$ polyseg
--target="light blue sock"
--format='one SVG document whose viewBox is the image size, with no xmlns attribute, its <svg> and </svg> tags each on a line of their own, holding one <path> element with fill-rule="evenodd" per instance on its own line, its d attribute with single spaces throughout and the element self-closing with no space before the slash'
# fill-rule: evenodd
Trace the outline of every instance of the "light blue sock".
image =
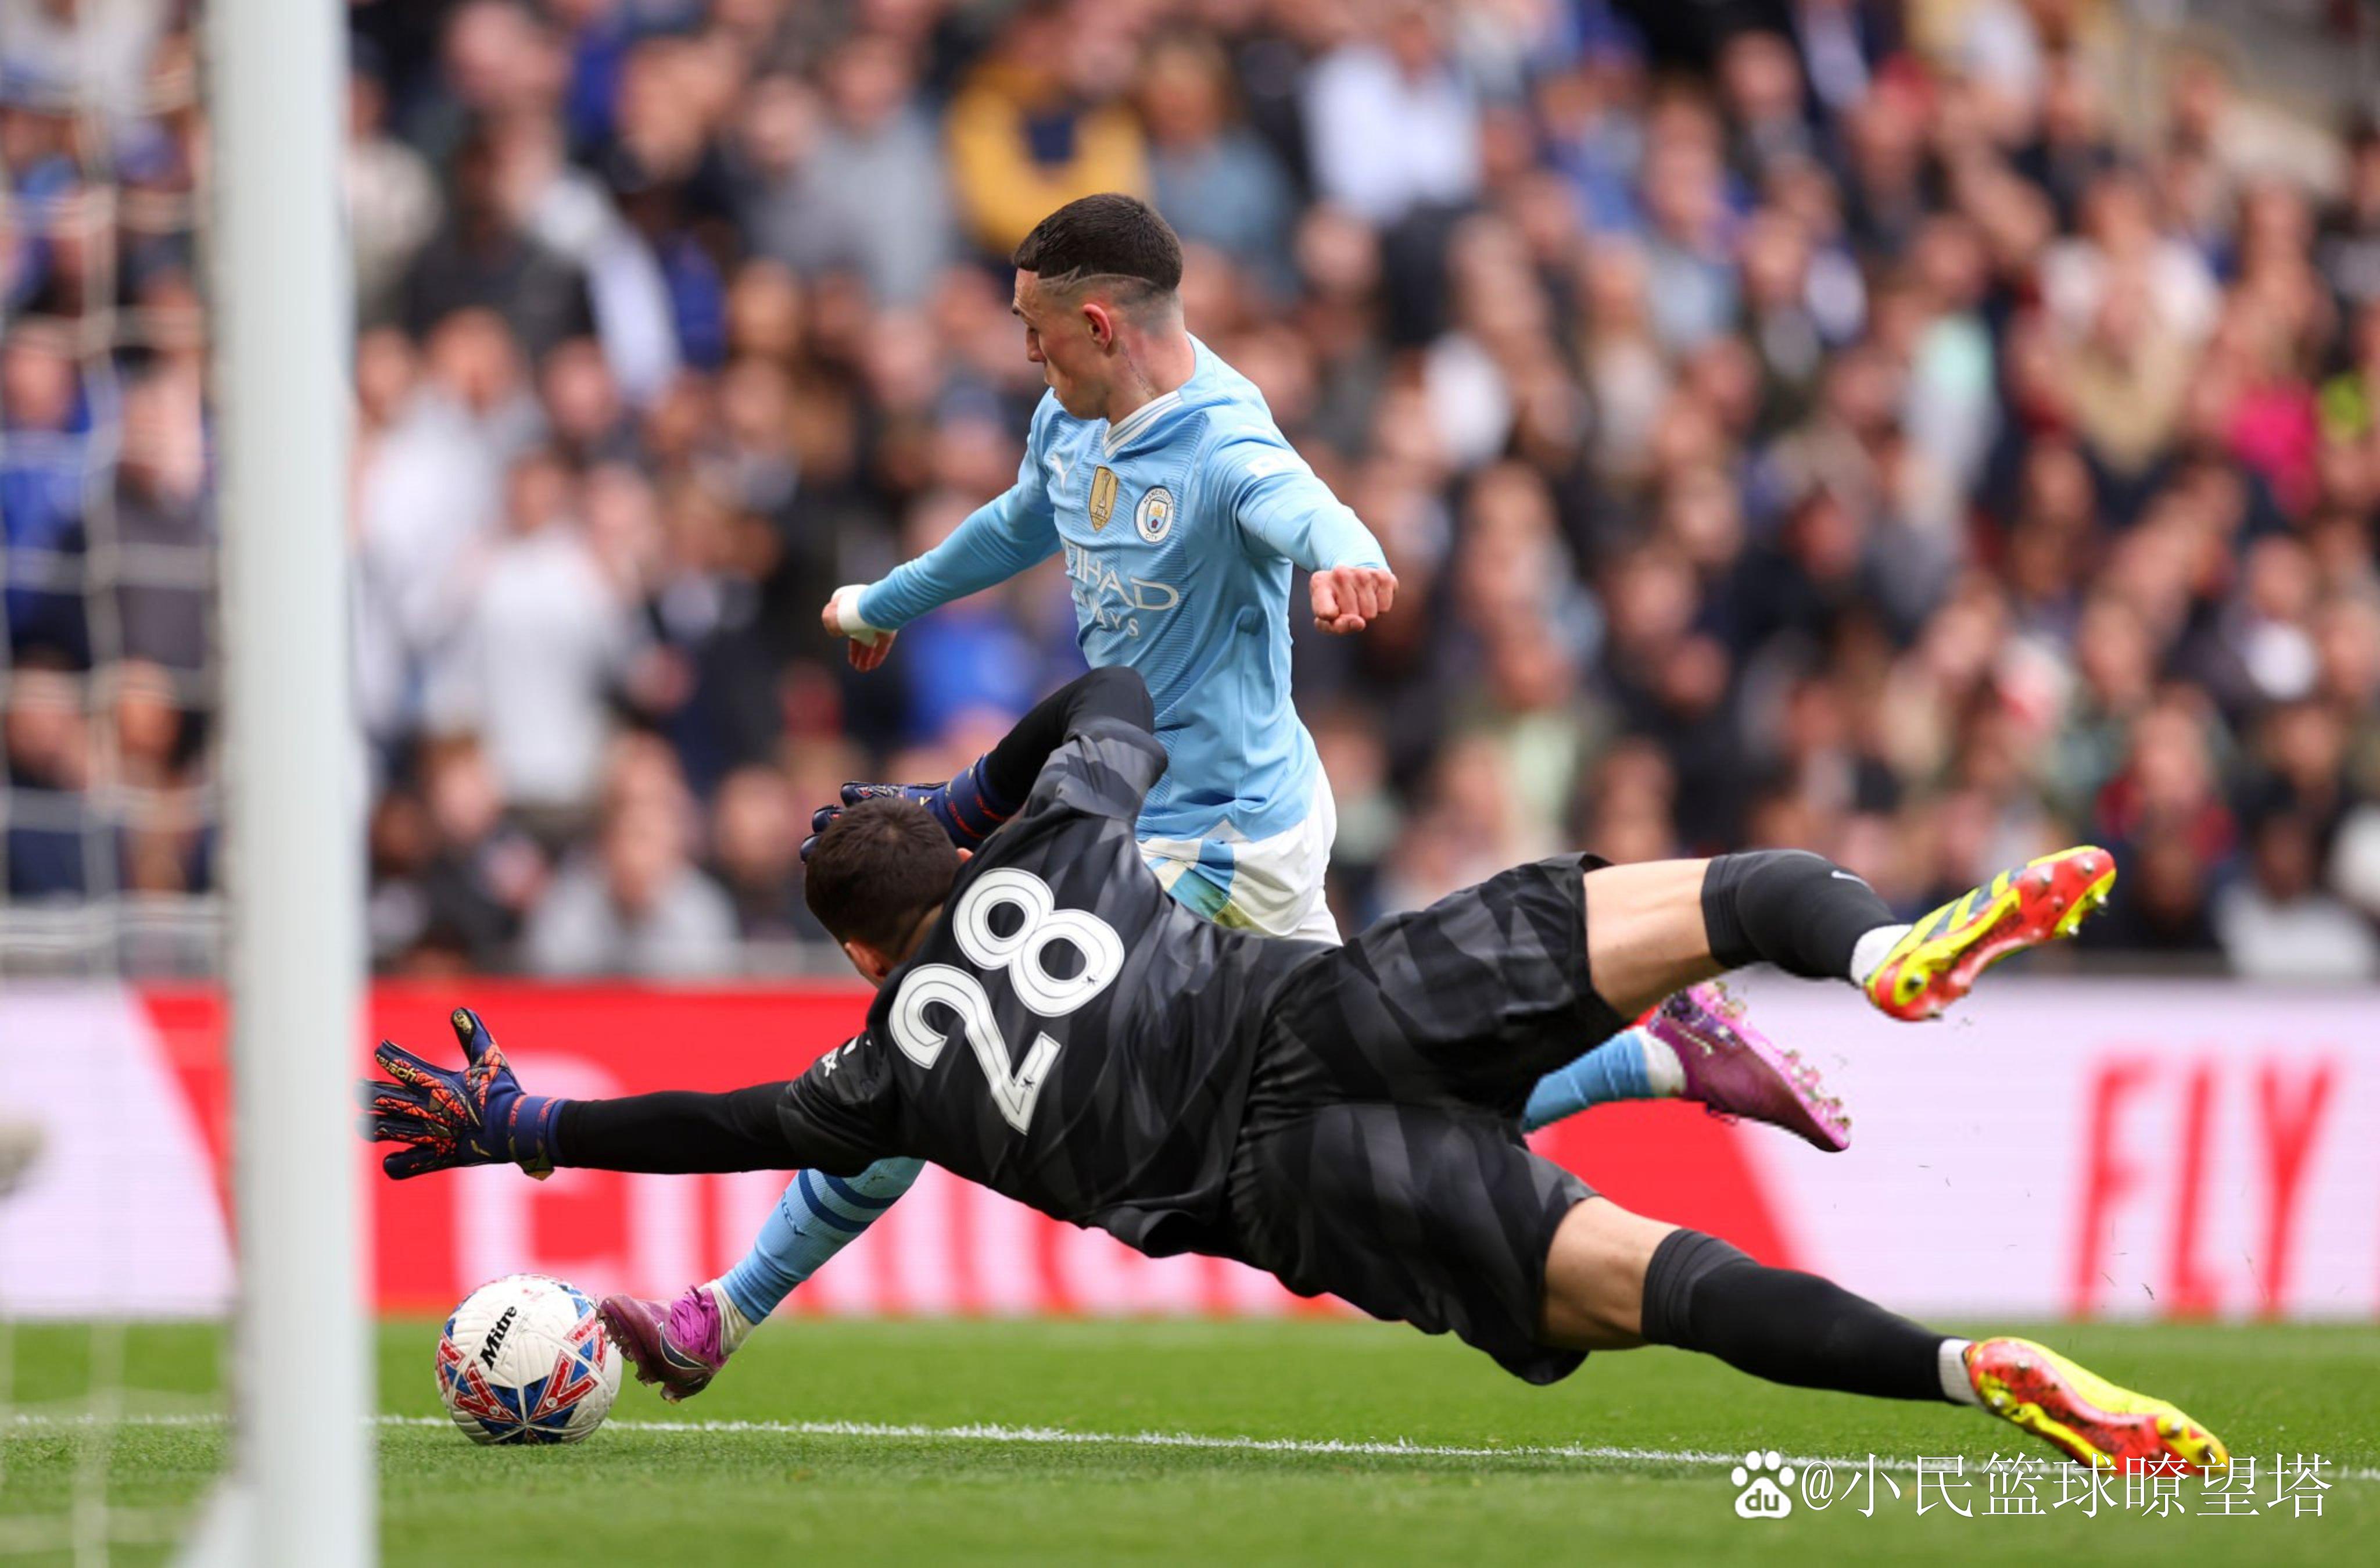
<svg viewBox="0 0 2380 1568">
<path fill-rule="evenodd" d="M 797 1173 L 765 1222 L 749 1253 L 719 1282 L 735 1307 L 754 1325 L 759 1324 L 790 1292 L 859 1234 L 914 1184 L 924 1163 L 913 1158 L 883 1159 L 848 1180 L 807 1169 Z"/>
<path fill-rule="evenodd" d="M 1534 1131 L 1589 1107 L 1611 1101 L 1656 1098 L 1647 1070 L 1644 1030 L 1633 1027 L 1611 1038 L 1541 1078 L 1529 1096 L 1523 1116 L 1524 1129 Z"/>
</svg>

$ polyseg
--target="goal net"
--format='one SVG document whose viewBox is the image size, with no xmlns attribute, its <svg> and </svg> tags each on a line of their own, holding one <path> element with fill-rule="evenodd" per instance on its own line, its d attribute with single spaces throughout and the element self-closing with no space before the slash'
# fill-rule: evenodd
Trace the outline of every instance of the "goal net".
<svg viewBox="0 0 2380 1568">
<path fill-rule="evenodd" d="M 0 1562 L 355 1562 L 368 1551 L 364 1361 L 341 1086 L 352 1064 L 358 851 L 343 623 L 346 273 L 338 250 L 338 8 L 262 0 L 204 8 L 164 0 L 0 1 Z"/>
</svg>

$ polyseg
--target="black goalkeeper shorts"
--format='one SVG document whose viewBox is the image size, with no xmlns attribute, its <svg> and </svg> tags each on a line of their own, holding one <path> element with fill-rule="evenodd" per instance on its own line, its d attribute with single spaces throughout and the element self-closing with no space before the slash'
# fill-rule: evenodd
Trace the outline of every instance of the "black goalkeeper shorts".
<svg viewBox="0 0 2380 1568">
<path fill-rule="evenodd" d="M 1593 991 L 1587 966 L 1582 877 L 1597 858 L 1574 855 L 1513 869 L 1421 911 L 1383 920 L 1287 978 L 1261 1034 L 1230 1185 L 1233 1229 L 1241 1255 L 1302 1295 L 1335 1294 L 1374 1316 L 1459 1336 L 1529 1382 L 1550 1383 L 1575 1369 L 1584 1355 L 1538 1343 L 1546 1260 L 1557 1226 L 1591 1187 L 1524 1147 L 1518 1116 L 1536 1079 L 1627 1026 Z"/>
</svg>

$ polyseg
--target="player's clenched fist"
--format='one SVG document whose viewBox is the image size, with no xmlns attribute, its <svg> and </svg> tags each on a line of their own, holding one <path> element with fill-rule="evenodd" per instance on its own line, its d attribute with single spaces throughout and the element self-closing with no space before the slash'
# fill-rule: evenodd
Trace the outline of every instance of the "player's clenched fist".
<svg viewBox="0 0 2380 1568">
<path fill-rule="evenodd" d="M 1316 572 L 1311 578 L 1311 595 L 1315 625 L 1323 631 L 1337 634 L 1358 632 L 1392 607 L 1397 583 L 1394 574 L 1384 567 L 1349 565 Z"/>
<path fill-rule="evenodd" d="M 852 666 L 864 673 L 875 669 L 885 660 L 896 633 L 868 625 L 859 614 L 859 603 L 864 585 L 848 585 L 837 590 L 822 610 L 821 622 L 827 633 L 847 638 L 847 654 Z"/>
</svg>

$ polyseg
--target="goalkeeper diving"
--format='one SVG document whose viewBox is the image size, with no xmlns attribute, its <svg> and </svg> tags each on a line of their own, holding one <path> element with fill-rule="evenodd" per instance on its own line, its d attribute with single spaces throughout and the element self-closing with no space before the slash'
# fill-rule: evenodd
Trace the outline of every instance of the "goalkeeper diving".
<svg viewBox="0 0 2380 1568">
<path fill-rule="evenodd" d="M 1286 443 L 1257 389 L 1185 330 L 1180 296 L 1182 246 L 1164 218 L 1140 200 L 1113 194 L 1083 198 L 1050 213 L 1015 249 L 1014 310 L 1049 388 L 1034 414 L 1014 486 L 967 517 L 944 542 L 875 583 L 839 589 L 821 614 L 863 672 L 880 665 L 907 622 L 1062 554 L 1087 663 L 1136 670 L 1154 698 L 1154 732 L 1170 762 L 1141 805 L 1135 829 L 1143 859 L 1165 892 L 1194 914 L 1229 928 L 1317 943 L 1341 940 L 1323 893 L 1336 814 L 1314 744 L 1292 703 L 1289 601 L 1294 568 L 1309 571 L 1312 619 L 1327 634 L 1355 634 L 1394 607 L 1397 585 L 1378 541 Z M 1849 1123 L 1809 1067 L 1738 1027 L 1709 993 L 1688 992 L 1640 1027 L 1552 1067 L 1528 1103 L 1526 1124 L 1537 1127 L 1601 1101 L 1673 1096 L 1698 1100 L 1714 1112 L 1777 1124 L 1827 1150 L 1845 1147 Z M 797 1175 L 737 1266 L 671 1300 L 616 1304 L 675 1365 L 715 1372 L 752 1327 L 908 1189 L 919 1162 L 902 1156 L 852 1173 Z M 1005 781 L 978 764 L 931 788 L 854 784 L 844 801 L 902 792 L 920 800 L 957 846 L 976 847 L 1020 808 L 1032 771 Z M 671 1379 L 673 1398 L 699 1390 L 707 1375 Z"/>
<path fill-rule="evenodd" d="M 1097 669 L 1039 705 L 983 762 L 986 782 L 1021 799 L 1014 820 L 971 857 L 917 802 L 893 796 L 854 804 L 820 833 L 805 896 L 878 993 L 863 1030 L 790 1080 L 729 1092 L 568 1101 L 527 1094 L 475 1013 L 453 1015 L 467 1065 L 456 1072 L 383 1041 L 375 1059 L 388 1079 L 362 1084 L 366 1136 L 405 1144 L 382 1161 L 394 1178 L 487 1162 L 680 1173 L 790 1168 L 841 1181 L 892 1157 L 931 1161 L 1062 1221 L 1102 1229 L 1148 1256 L 1207 1253 L 1266 1270 L 1299 1295 L 1334 1294 L 1377 1317 L 1458 1336 L 1533 1384 L 1566 1378 L 1593 1352 L 1669 1343 L 1791 1386 L 1980 1407 L 2093 1467 L 2228 1465 L 2222 1441 L 2170 1403 L 2122 1388 L 2032 1341 L 1939 1334 L 1812 1274 L 1762 1266 L 1719 1238 L 1630 1213 L 1524 1146 L 1523 1111 L 1540 1076 L 1675 992 L 1755 960 L 1808 978 L 1851 984 L 1895 1016 L 1937 1013 L 1998 957 L 2070 933 L 2104 899 L 2116 872 L 2106 850 L 2083 845 L 2016 867 L 1913 927 L 1900 925 L 1872 889 L 1813 853 L 1773 850 L 1618 867 L 1577 853 L 1515 868 L 1336 945 L 1271 940 L 1196 918 L 1149 871 L 1135 826 L 1167 766 L 1148 690 L 1132 670 Z M 667 1384 L 679 1371 L 608 1301 L 602 1314 L 646 1380 Z"/>
</svg>

